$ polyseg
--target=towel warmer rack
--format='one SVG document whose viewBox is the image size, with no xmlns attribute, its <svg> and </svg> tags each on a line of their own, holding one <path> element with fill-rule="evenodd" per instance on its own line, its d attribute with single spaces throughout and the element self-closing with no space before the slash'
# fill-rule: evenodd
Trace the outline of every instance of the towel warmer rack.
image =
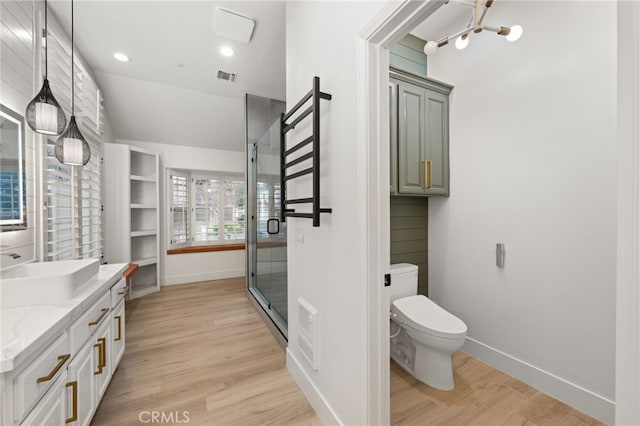
<svg viewBox="0 0 640 426">
<path fill-rule="evenodd" d="M 314 227 L 320 227 L 320 213 L 332 213 L 332 208 L 320 208 L 320 99 L 331 100 L 332 95 L 320 91 L 320 79 L 316 75 L 313 79 L 313 87 L 289 112 L 281 114 L 280 125 L 280 148 L 281 156 L 280 160 L 281 192 L 280 200 L 281 204 L 281 221 L 285 222 L 287 217 L 308 218 L 312 219 Z M 287 199 L 287 182 L 309 174 L 312 174 L 312 198 Z M 286 134 L 309 115 L 312 115 L 312 134 L 287 150 Z M 286 175 L 287 168 L 300 164 L 308 160 L 312 161 L 311 167 Z M 302 213 L 287 207 L 294 204 L 312 204 L 312 213 Z M 288 162 L 287 157 L 311 143 L 312 147 L 310 151 Z M 311 105 L 288 124 L 287 121 L 304 105 L 311 99 Z"/>
</svg>

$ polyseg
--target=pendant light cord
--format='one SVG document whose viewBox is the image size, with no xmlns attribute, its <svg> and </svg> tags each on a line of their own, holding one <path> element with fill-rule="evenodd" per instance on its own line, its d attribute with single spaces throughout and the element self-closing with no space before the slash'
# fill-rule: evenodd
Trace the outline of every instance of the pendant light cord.
<svg viewBox="0 0 640 426">
<path fill-rule="evenodd" d="M 74 5 L 73 0 L 71 0 L 71 62 L 72 92 L 72 112 L 71 116 L 74 117 L 75 95 L 74 96 L 75 91 L 74 74 Z"/>
<path fill-rule="evenodd" d="M 48 33 L 47 12 L 47 0 L 45 0 L 45 27 L 44 31 L 45 47 L 45 71 L 44 76 L 45 80 L 47 79 L 48 71 Z"/>
</svg>

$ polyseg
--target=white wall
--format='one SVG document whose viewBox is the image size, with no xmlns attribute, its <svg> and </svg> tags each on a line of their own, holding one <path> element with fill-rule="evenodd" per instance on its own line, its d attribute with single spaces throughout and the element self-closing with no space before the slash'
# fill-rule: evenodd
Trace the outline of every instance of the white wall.
<svg viewBox="0 0 640 426">
<path fill-rule="evenodd" d="M 0 5 L 1 9 L 0 14 L 3 28 L 0 49 L 0 61 L 1 65 L 0 80 L 0 103 L 24 117 L 26 107 L 35 94 L 34 89 L 34 70 L 33 41 L 34 11 L 32 2 L 10 1 L 3 1 Z M 36 226 L 35 203 L 35 163 L 34 134 L 27 125 L 25 119 L 25 151 L 27 198 L 27 230 L 0 233 L 0 253 L 16 253 L 22 257 L 16 259 L 5 255 L 0 255 L 0 269 L 35 259 L 35 234 Z M 35 90 L 40 90 L 40 85 Z"/>
<path fill-rule="evenodd" d="M 214 149 L 244 151 L 244 106 L 242 98 L 220 96 L 122 76 L 100 71 L 96 75 L 109 109 L 109 117 L 116 139 L 152 141 L 168 144 L 192 146 Z"/>
<path fill-rule="evenodd" d="M 160 235 L 161 267 L 161 285 L 168 285 L 243 276 L 245 272 L 245 251 L 241 250 L 187 254 L 167 255 L 166 204 L 166 168 L 172 168 L 237 173 L 244 174 L 245 162 L 243 152 L 225 151 L 210 149 L 137 141 L 117 139 L 117 142 L 139 147 L 160 154 L 160 215 L 161 231 Z"/>
<path fill-rule="evenodd" d="M 286 18 L 287 50 L 287 104 L 290 109 L 311 88 L 313 76 L 320 76 L 321 90 L 332 94 L 333 101 L 321 101 L 321 206 L 333 208 L 333 214 L 323 214 L 320 227 L 314 228 L 309 219 L 288 219 L 288 318 L 289 346 L 287 350 L 287 365 L 314 407 L 324 424 L 362 425 L 367 423 L 367 298 L 363 246 L 366 237 L 357 225 L 366 215 L 355 194 L 359 159 L 363 155 L 357 151 L 356 96 L 356 52 L 358 33 L 382 7 L 382 3 L 360 2 L 287 2 Z M 314 371 L 305 360 L 297 346 L 299 297 L 303 298 L 319 311 L 318 371 Z M 290 186 L 289 198 L 307 197 L 311 194 L 308 180 Z M 309 125 L 296 127 L 297 139 L 310 135 Z"/>
<path fill-rule="evenodd" d="M 530 2 L 498 2 L 487 16 L 487 23 L 522 24 L 525 32 L 520 41 L 511 44 L 491 33 L 472 34 L 468 49 L 460 51 L 449 45 L 429 59 L 429 76 L 455 85 L 451 100 L 451 198 L 431 198 L 429 205 L 429 295 L 468 324 L 470 341 L 464 348 L 474 355 L 497 366 L 592 415 L 611 423 L 613 418 L 615 346 L 616 215 L 616 2 Z M 502 269 L 495 267 L 495 245 L 498 241 L 506 244 L 506 266 Z"/>
</svg>

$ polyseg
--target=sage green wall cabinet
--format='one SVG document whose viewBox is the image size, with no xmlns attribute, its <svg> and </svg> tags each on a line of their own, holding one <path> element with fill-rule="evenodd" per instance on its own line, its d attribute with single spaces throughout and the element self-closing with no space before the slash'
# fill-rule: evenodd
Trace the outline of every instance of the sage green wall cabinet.
<svg viewBox="0 0 640 426">
<path fill-rule="evenodd" d="M 397 188 L 390 193 L 400 195 L 427 196 L 449 196 L 449 97 L 452 87 L 436 81 L 403 74 L 392 70 L 390 83 L 395 86 L 397 99 L 397 173 Z M 393 107 L 391 120 L 393 124 L 395 114 Z"/>
</svg>

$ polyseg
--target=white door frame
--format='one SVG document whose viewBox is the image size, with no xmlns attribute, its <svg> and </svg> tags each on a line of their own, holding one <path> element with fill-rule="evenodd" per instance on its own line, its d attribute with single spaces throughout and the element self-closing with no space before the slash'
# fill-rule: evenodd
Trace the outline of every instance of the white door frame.
<svg viewBox="0 0 640 426">
<path fill-rule="evenodd" d="M 616 410 L 615 417 L 617 425 L 640 425 L 640 337 L 640 141 L 640 4 L 635 1 L 618 1 L 618 167 L 617 193 L 618 195 L 617 266 L 616 347 Z"/>
<path fill-rule="evenodd" d="M 389 154 L 388 86 L 389 70 L 388 49 L 403 37 L 419 23 L 445 3 L 445 0 L 410 1 L 405 0 L 401 2 L 391 2 L 360 33 L 358 44 L 358 106 L 357 110 L 358 128 L 358 204 L 367 211 L 359 217 L 367 217 L 360 229 L 366 240 L 366 262 L 368 347 L 367 425 L 388 425 L 390 420 L 389 342 L 389 295 L 384 286 L 384 274 L 389 272 L 390 255 L 389 172 Z"/>
<path fill-rule="evenodd" d="M 358 147 L 360 152 L 358 170 L 359 205 L 366 208 L 366 220 L 361 230 L 366 236 L 366 261 L 368 309 L 368 424 L 384 425 L 390 422 L 389 341 L 385 336 L 389 336 L 388 303 L 389 294 L 383 286 L 383 275 L 387 273 L 390 260 L 389 247 L 389 122 L 385 119 L 388 115 L 388 49 L 418 24 L 444 4 L 446 0 L 405 1 L 392 2 L 361 31 L 358 43 Z M 624 425 L 640 424 L 640 346 L 640 87 L 640 3 L 618 0 L 618 196 L 617 265 L 616 386 L 616 424 Z"/>
</svg>

